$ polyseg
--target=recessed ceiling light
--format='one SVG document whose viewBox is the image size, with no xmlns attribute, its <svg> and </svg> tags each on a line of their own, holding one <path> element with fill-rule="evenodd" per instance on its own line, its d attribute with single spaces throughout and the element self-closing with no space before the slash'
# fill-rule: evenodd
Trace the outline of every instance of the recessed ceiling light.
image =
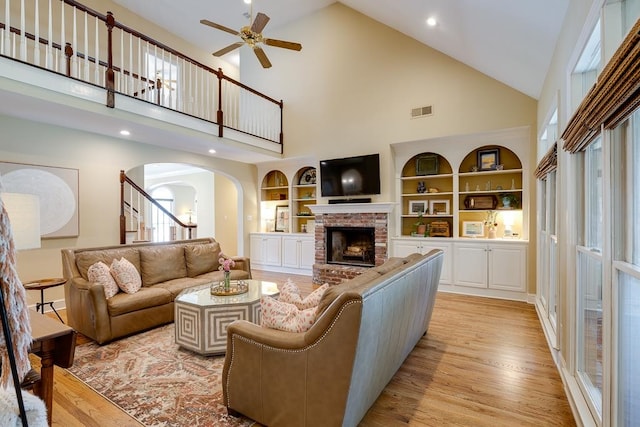
<svg viewBox="0 0 640 427">
<path fill-rule="evenodd" d="M 211 154 L 215 154 L 216 152 L 216 150 L 214 149 L 210 149 L 208 152 Z"/>
<path fill-rule="evenodd" d="M 251 4 L 251 0 L 244 0 L 244 3 L 247 4 Z"/>
<path fill-rule="evenodd" d="M 126 130 L 121 130 L 120 133 L 122 136 L 128 136 L 130 135 L 130 131 Z"/>
<path fill-rule="evenodd" d="M 435 26 L 436 26 L 437 22 L 435 18 L 433 17 L 429 17 L 426 21 L 427 25 L 432 27 Z"/>
</svg>

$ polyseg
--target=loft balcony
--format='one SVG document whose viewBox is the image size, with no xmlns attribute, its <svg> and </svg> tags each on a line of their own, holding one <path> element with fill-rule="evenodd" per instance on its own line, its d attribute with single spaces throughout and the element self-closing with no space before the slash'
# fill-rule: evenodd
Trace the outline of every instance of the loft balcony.
<svg viewBox="0 0 640 427">
<path fill-rule="evenodd" d="M 282 121 L 283 103 L 257 91 L 224 74 L 222 69 L 213 69 L 121 23 L 109 12 L 102 14 L 71 0 L 43 0 L 32 2 L 13 0 L 0 0 L 0 91 L 3 101 L 0 105 L 0 114 L 19 117 L 113 136 L 124 127 L 136 128 L 136 141 L 204 154 L 215 148 L 217 157 L 247 162 L 281 158 L 283 147 Z"/>
</svg>

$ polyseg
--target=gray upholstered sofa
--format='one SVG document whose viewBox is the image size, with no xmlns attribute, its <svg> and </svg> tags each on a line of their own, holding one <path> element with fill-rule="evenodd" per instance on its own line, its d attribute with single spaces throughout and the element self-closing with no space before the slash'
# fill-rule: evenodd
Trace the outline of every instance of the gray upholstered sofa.
<svg viewBox="0 0 640 427">
<path fill-rule="evenodd" d="M 71 248 L 62 250 L 63 275 L 67 281 L 65 285 L 65 300 L 69 325 L 77 331 L 101 344 L 174 321 L 174 299 L 185 288 L 222 280 L 223 274 L 218 268 L 221 250 L 219 243 L 211 237 L 191 240 L 156 243 L 146 243 L 90 248 Z M 131 262 L 139 272 L 142 280 L 142 288 L 134 294 L 120 292 L 107 300 L 102 283 L 89 282 L 87 273 L 90 266 L 100 260 L 109 266 L 113 260 L 124 257 Z M 250 261 L 244 257 L 231 257 L 236 261 L 230 276 L 234 280 L 251 278 Z"/>
<path fill-rule="evenodd" d="M 223 389 L 224 401 L 230 414 L 241 413 L 264 425 L 275 426 L 356 426 L 420 339 L 427 331 L 434 305 L 443 261 L 443 252 L 435 250 L 426 255 L 414 254 L 406 258 L 393 258 L 353 279 L 331 287 L 324 294 L 318 307 L 316 322 L 306 333 L 294 333 L 264 328 L 245 321 L 235 321 L 227 328 L 227 353 L 223 370 Z"/>
</svg>

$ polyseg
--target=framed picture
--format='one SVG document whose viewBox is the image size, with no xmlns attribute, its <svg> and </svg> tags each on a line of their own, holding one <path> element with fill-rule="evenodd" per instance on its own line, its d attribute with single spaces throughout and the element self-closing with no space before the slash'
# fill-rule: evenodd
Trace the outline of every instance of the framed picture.
<svg viewBox="0 0 640 427">
<path fill-rule="evenodd" d="M 450 215 L 450 200 L 430 200 L 429 205 L 429 210 L 432 215 Z"/>
<path fill-rule="evenodd" d="M 428 213 L 427 208 L 428 208 L 427 201 L 425 200 L 415 200 L 413 201 L 409 201 L 409 214 L 416 215 L 422 214 L 424 215 Z"/>
<path fill-rule="evenodd" d="M 479 170 L 483 171 L 490 170 L 495 170 L 497 165 L 500 164 L 499 149 L 494 149 L 478 150 L 477 157 L 477 161 L 479 168 Z"/>
<path fill-rule="evenodd" d="M 439 173 L 439 156 L 436 154 L 428 154 L 417 157 L 416 162 L 416 175 L 434 175 Z"/>
<path fill-rule="evenodd" d="M 467 237 L 482 237 L 484 234 L 484 223 L 481 221 L 463 221 L 463 225 L 462 236 Z"/>
<path fill-rule="evenodd" d="M 289 207 L 286 205 L 280 205 L 275 207 L 275 232 L 289 232 Z"/>
<path fill-rule="evenodd" d="M 0 162 L 0 174 L 5 191 L 9 192 L 30 194 L 38 196 L 40 205 L 40 226 L 42 239 L 53 238 L 75 237 L 79 235 L 79 170 L 75 169 L 25 164 Z"/>
</svg>

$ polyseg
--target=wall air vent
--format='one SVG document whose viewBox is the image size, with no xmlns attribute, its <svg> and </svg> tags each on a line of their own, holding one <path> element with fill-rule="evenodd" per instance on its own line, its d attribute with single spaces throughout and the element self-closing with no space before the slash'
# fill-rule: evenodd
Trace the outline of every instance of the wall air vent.
<svg viewBox="0 0 640 427">
<path fill-rule="evenodd" d="M 411 109 L 411 119 L 416 118 L 423 117 L 433 115 L 432 106 L 423 106 L 425 107 L 420 107 Z"/>
</svg>

